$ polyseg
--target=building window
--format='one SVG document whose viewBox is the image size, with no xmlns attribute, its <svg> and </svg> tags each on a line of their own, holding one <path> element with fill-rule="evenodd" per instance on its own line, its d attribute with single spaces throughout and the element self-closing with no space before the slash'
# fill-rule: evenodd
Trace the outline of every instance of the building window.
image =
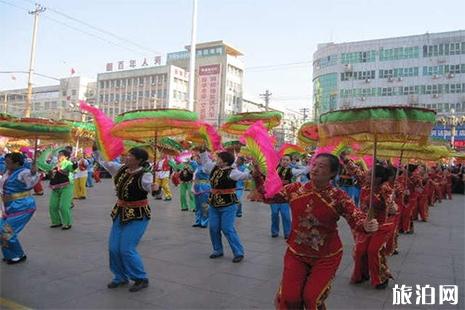
<svg viewBox="0 0 465 310">
<path fill-rule="evenodd" d="M 100 81 L 100 88 L 103 89 L 104 89 L 104 81 Z"/>
</svg>

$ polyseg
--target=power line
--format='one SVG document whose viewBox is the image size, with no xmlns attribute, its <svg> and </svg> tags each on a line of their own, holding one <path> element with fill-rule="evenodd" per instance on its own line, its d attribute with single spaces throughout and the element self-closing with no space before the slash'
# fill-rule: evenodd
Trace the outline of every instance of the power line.
<svg viewBox="0 0 465 310">
<path fill-rule="evenodd" d="M 84 25 L 95 30 L 108 35 L 117 39 L 123 42 L 132 44 L 132 45 L 137 47 L 140 49 L 153 54 L 160 55 L 161 55 L 161 52 L 152 50 L 141 45 L 128 39 L 112 33 L 106 30 L 99 28 L 88 23 L 80 20 L 61 12 L 49 7 L 47 7 L 49 10 L 57 14 L 74 21 L 76 22 Z"/>
<path fill-rule="evenodd" d="M 68 28 L 73 30 L 87 35 L 98 39 L 114 46 L 133 52 L 137 53 L 137 54 L 146 56 L 147 55 L 138 50 L 136 50 L 118 43 L 111 41 L 96 34 L 78 28 L 56 19 L 47 15 L 44 15 L 43 18 L 45 18 L 54 22 L 62 25 Z M 25 8 L 3 0 L 0 0 L 0 2 L 11 6 L 25 11 L 28 12 L 29 10 Z M 48 6 L 47 9 L 49 9 Z"/>
</svg>

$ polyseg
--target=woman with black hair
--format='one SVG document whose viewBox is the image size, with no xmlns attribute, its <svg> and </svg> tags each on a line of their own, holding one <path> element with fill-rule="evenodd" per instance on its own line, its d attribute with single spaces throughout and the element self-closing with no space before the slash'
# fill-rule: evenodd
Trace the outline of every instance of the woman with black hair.
<svg viewBox="0 0 465 310">
<path fill-rule="evenodd" d="M 113 221 L 109 239 L 109 246 L 110 268 L 114 276 L 113 280 L 108 284 L 108 288 L 113 289 L 128 283 L 129 279 L 135 282 L 128 291 L 135 292 L 148 287 L 148 278 L 144 268 L 142 260 L 136 249 L 139 242 L 146 230 L 151 215 L 151 211 L 147 197 L 150 192 L 158 190 L 158 186 L 153 184 L 153 177 L 148 161 L 148 154 L 145 150 L 138 148 L 132 148 L 125 157 L 123 165 L 115 162 L 108 162 L 102 160 L 99 153 L 95 149 L 94 157 L 113 177 L 116 190 L 117 201 L 111 213 Z"/>
<path fill-rule="evenodd" d="M 328 295 L 332 281 L 341 262 L 343 249 L 337 228 L 337 222 L 341 216 L 345 218 L 352 229 L 358 231 L 375 232 L 378 227 L 376 220 L 368 221 L 365 214 L 356 208 L 354 202 L 344 191 L 333 186 L 330 181 L 335 178 L 340 168 L 339 160 L 336 156 L 326 153 L 321 153 L 316 156 L 310 171 L 310 182 L 305 184 L 293 183 L 285 186 L 283 192 L 289 202 L 292 212 L 292 228 L 288 241 L 288 246 L 284 259 L 284 267 L 281 285 L 276 297 L 276 305 L 278 309 L 325 309 L 324 302 Z"/>
<path fill-rule="evenodd" d="M 67 230 L 71 228 L 72 224 L 72 215 L 71 206 L 73 198 L 74 186 L 74 169 L 73 164 L 69 159 L 71 155 L 68 149 L 59 150 L 58 157 L 58 163 L 51 171 L 50 187 L 52 190 L 49 205 L 49 211 L 51 222 L 51 228 L 62 227 L 63 230 Z"/>
<path fill-rule="evenodd" d="M 237 210 L 238 199 L 236 193 L 236 182 L 250 178 L 249 171 L 242 172 L 232 166 L 235 160 L 234 154 L 227 152 L 221 152 L 217 153 L 217 161 L 213 162 L 209 157 L 206 151 L 203 148 L 200 153 L 200 161 L 204 172 L 210 175 L 210 179 L 211 189 L 208 202 L 210 206 L 208 214 L 209 231 L 213 248 L 213 252 L 209 257 L 213 259 L 224 256 L 223 249 L 221 231 L 228 241 L 234 255 L 233 262 L 238 263 L 242 261 L 244 256 L 244 250 L 237 232 L 234 226 Z"/>
<path fill-rule="evenodd" d="M 30 169 L 24 167 L 24 158 L 22 154 L 18 153 L 10 153 L 5 156 L 6 172 L 0 180 L 0 186 L 5 209 L 0 220 L 0 239 L 4 261 L 10 264 L 15 264 L 26 260 L 26 256 L 18 239 L 18 235 L 32 217 L 36 209 L 35 199 L 31 196 L 30 190 L 37 184 L 40 178 L 34 163 Z"/>
<path fill-rule="evenodd" d="M 372 206 L 370 209 L 371 177 L 372 170 L 365 173 L 358 168 L 350 159 L 345 162 L 347 168 L 354 175 L 361 186 L 360 209 L 371 217 L 377 220 L 379 227 L 377 233 L 355 232 L 354 261 L 354 268 L 351 280 L 352 283 L 360 283 L 370 279 L 372 286 L 378 289 L 385 289 L 391 276 L 386 260 L 386 243 L 389 237 L 393 232 L 395 224 L 387 221 L 388 215 L 397 213 L 397 206 L 394 201 L 394 195 L 393 188 L 389 185 L 389 180 L 391 173 L 389 169 L 379 164 L 374 167 L 375 171 Z"/>
</svg>

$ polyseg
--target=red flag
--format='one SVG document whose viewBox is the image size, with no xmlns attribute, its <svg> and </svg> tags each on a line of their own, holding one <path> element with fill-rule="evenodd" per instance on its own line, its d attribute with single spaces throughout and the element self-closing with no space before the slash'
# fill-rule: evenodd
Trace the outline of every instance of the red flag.
<svg viewBox="0 0 465 310">
<path fill-rule="evenodd" d="M 71 71 L 71 75 L 74 75 L 76 71 L 74 70 L 76 69 L 72 68 L 71 69 L 70 73 Z"/>
</svg>

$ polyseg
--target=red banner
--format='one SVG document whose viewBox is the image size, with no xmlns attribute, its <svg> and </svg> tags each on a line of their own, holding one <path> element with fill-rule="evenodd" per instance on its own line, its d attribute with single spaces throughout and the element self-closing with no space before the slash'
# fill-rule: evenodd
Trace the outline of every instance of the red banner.
<svg viewBox="0 0 465 310">
<path fill-rule="evenodd" d="M 199 114 L 199 118 L 211 124 L 216 124 L 218 119 L 219 109 L 220 90 L 221 68 L 221 64 L 215 64 L 213 65 L 199 66 L 199 71 L 197 89 L 197 105 L 196 110 Z"/>
</svg>

